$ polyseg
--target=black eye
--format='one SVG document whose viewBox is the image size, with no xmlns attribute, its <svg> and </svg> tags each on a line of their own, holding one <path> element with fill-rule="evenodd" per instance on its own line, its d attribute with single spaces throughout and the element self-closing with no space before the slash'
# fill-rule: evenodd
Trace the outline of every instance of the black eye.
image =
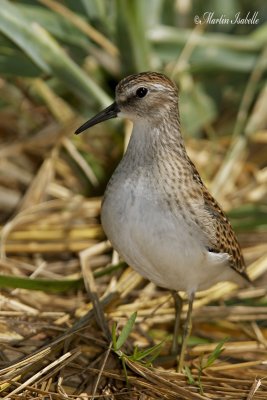
<svg viewBox="0 0 267 400">
<path fill-rule="evenodd" d="M 148 91 L 149 90 L 143 87 L 141 87 L 137 89 L 136 94 L 137 97 L 141 98 L 145 97 Z"/>
</svg>

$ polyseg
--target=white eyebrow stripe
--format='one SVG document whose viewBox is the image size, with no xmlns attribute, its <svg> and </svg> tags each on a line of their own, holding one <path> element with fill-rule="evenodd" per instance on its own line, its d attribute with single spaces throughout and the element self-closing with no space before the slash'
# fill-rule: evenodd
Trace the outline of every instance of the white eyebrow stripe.
<svg viewBox="0 0 267 400">
<path fill-rule="evenodd" d="M 133 90 L 134 91 L 136 91 L 138 88 L 143 87 L 148 88 L 146 89 L 150 90 L 156 89 L 166 91 L 166 85 L 158 83 L 154 83 L 154 81 L 151 85 L 151 83 L 147 84 L 145 81 L 143 84 L 139 83 L 134 85 Z"/>
<path fill-rule="evenodd" d="M 161 90 L 166 90 L 166 85 L 163 85 L 159 83 L 153 83 L 153 87 L 154 87 Z"/>
</svg>

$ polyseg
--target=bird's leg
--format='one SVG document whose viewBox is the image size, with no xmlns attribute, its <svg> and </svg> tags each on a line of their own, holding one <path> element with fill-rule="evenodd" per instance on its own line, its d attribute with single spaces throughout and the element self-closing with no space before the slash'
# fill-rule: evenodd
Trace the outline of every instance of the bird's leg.
<svg viewBox="0 0 267 400">
<path fill-rule="evenodd" d="M 175 322 L 173 334 L 173 338 L 171 350 L 171 354 L 178 356 L 178 339 L 180 328 L 181 312 L 182 310 L 183 300 L 179 294 L 175 291 L 171 291 L 174 300 L 175 314 Z"/>
<path fill-rule="evenodd" d="M 192 326 L 192 317 L 193 303 L 195 295 L 194 291 L 193 293 L 190 294 L 189 299 L 188 309 L 186 319 L 184 325 L 181 349 L 178 365 L 178 372 L 182 372 L 187 344 L 188 339 L 190 335 Z"/>
</svg>

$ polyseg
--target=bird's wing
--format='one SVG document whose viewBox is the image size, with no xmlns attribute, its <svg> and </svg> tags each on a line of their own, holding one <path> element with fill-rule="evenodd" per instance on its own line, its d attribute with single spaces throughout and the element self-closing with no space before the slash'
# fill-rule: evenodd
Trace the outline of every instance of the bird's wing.
<svg viewBox="0 0 267 400">
<path fill-rule="evenodd" d="M 205 208 L 209 213 L 213 220 L 213 224 L 215 229 L 215 239 L 211 246 L 209 250 L 217 253 L 223 252 L 230 255 L 230 266 L 240 274 L 246 279 L 249 280 L 246 271 L 246 267 L 243 256 L 241 252 L 240 246 L 238 242 L 235 234 L 229 221 L 222 210 L 217 202 L 208 191 L 204 186 L 204 191 L 203 193 Z"/>
<path fill-rule="evenodd" d="M 229 254 L 230 258 L 229 260 L 231 269 L 232 268 L 241 275 L 248 281 L 250 281 L 248 276 L 246 272 L 246 267 L 242 253 L 238 242 L 235 234 L 229 221 L 226 216 L 217 202 L 210 193 L 202 181 L 194 164 L 190 162 L 193 172 L 193 178 L 197 185 L 201 184 L 202 190 L 205 210 L 207 211 L 213 222 L 213 227 L 215 234 L 211 242 L 210 241 L 209 251 L 217 253 L 225 253 Z"/>
</svg>

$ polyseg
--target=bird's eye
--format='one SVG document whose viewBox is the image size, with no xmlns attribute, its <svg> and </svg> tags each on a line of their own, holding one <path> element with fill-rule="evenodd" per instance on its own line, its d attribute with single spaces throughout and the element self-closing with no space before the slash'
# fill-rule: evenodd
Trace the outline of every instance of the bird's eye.
<svg viewBox="0 0 267 400">
<path fill-rule="evenodd" d="M 143 87 L 141 87 L 137 89 L 136 94 L 137 97 L 141 98 L 145 97 L 148 91 L 149 90 Z"/>
</svg>

